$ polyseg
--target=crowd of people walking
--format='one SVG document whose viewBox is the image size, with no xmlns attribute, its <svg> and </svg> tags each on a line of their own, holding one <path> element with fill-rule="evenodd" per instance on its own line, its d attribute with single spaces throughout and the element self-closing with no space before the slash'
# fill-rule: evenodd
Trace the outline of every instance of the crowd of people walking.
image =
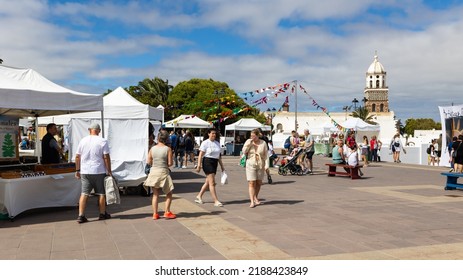
<svg viewBox="0 0 463 280">
<path fill-rule="evenodd" d="M 193 164 L 196 171 L 203 172 L 206 176 L 205 180 L 194 200 L 196 204 L 204 204 L 203 197 L 205 193 L 209 191 L 215 207 L 222 207 L 223 203 L 218 199 L 216 177 L 219 165 L 222 173 L 226 171 L 222 159 L 222 150 L 216 129 L 212 128 L 207 131 L 198 149 L 199 154 L 196 160 L 194 151 L 196 143 L 195 139 L 189 130 L 170 133 L 163 129 L 159 131 L 157 140 L 150 136 L 150 145 L 145 169 L 148 176 L 142 185 L 147 189 L 151 189 L 152 197 L 151 202 L 154 220 L 161 218 L 159 211 L 159 199 L 162 191 L 165 195 L 165 205 L 162 217 L 166 219 L 174 219 L 178 216 L 171 211 L 174 187 L 170 168 L 186 168 L 189 161 Z M 101 129 L 98 124 L 92 124 L 89 128 L 89 135 L 80 142 L 76 155 L 76 178 L 81 179 L 82 191 L 79 203 L 78 223 L 84 223 L 88 221 L 85 215 L 87 200 L 92 190 L 99 198 L 99 220 L 111 219 L 111 215 L 106 212 L 104 181 L 106 175 L 112 176 L 108 142 L 99 136 Z M 250 137 L 245 142 L 242 149 L 242 153 L 245 158 L 245 173 L 248 184 L 249 207 L 253 208 L 264 203 L 259 197 L 264 178 L 267 177 L 268 183 L 272 185 L 272 179 L 269 168 L 280 161 L 280 157 L 274 151 L 273 142 L 266 137 L 260 129 L 255 129 L 250 132 Z M 336 145 L 331 149 L 332 161 L 336 164 L 344 164 L 354 167 L 359 165 L 362 160 L 364 168 L 369 166 L 370 162 L 380 162 L 383 144 L 374 134 L 369 140 L 367 136 L 362 137 L 361 143 L 356 143 L 354 131 L 348 131 L 346 139 L 342 133 L 335 138 Z M 289 155 L 285 158 L 281 159 L 282 165 L 293 157 L 297 157 L 298 163 L 301 167 L 304 174 L 313 174 L 313 156 L 315 152 L 315 141 L 309 130 L 305 129 L 301 138 L 295 130 L 287 140 L 287 151 Z M 448 145 L 447 150 L 452 168 L 449 172 L 463 172 L 463 135 L 458 135 Z M 400 163 L 401 151 L 406 152 L 399 133 L 390 140 L 389 149 L 395 163 Z M 434 139 L 428 148 L 429 164 L 439 164 L 442 147 L 438 140 Z M 359 169 L 360 177 L 364 174 Z M 54 145 L 49 145 L 51 150 Z"/>
</svg>

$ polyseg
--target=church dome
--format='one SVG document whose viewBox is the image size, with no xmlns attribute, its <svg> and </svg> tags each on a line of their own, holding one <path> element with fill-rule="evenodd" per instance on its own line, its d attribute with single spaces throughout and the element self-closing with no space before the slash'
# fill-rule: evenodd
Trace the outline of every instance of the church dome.
<svg viewBox="0 0 463 280">
<path fill-rule="evenodd" d="M 367 74 L 382 74 L 386 73 L 383 66 L 378 60 L 378 56 L 376 55 L 374 56 L 374 60 L 373 62 L 369 67 L 367 71 Z"/>
</svg>

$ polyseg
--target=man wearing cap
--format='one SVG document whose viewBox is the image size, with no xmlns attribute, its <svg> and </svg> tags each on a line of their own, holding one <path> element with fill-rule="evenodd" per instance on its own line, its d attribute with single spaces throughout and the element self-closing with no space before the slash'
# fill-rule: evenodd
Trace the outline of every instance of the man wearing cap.
<svg viewBox="0 0 463 280">
<path fill-rule="evenodd" d="M 306 155 L 304 160 L 306 169 L 303 174 L 313 174 L 313 163 L 312 159 L 314 154 L 315 149 L 314 148 L 314 139 L 312 135 L 310 133 L 309 129 L 304 129 L 304 138 L 305 142 L 304 146 Z"/>
<path fill-rule="evenodd" d="M 76 178 L 81 179 L 82 191 L 79 202 L 79 215 L 77 221 L 79 223 L 84 223 L 88 221 L 85 215 L 85 210 L 88 197 L 93 188 L 95 195 L 99 196 L 99 220 L 104 220 L 112 217 L 106 211 L 106 205 L 104 181 L 106 174 L 112 177 L 111 164 L 107 140 L 99 136 L 101 129 L 99 124 L 94 123 L 90 125 L 89 130 L 90 135 L 87 136 L 82 139 L 78 146 L 76 154 Z"/>
</svg>

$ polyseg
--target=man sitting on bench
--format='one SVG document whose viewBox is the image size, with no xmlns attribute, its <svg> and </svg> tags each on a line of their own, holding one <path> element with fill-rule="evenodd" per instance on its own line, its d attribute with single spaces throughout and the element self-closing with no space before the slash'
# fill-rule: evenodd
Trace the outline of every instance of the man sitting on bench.
<svg viewBox="0 0 463 280">
<path fill-rule="evenodd" d="M 358 149 L 357 145 L 354 144 L 351 150 L 351 153 L 347 155 L 347 164 L 352 167 L 355 167 L 359 165 L 358 156 Z M 363 176 L 363 173 L 359 167 L 359 175 L 362 176 Z"/>
</svg>

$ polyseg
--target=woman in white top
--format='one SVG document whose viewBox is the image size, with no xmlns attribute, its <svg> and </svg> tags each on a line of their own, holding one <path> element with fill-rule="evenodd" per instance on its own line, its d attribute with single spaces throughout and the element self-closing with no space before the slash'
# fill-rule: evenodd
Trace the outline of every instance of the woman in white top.
<svg viewBox="0 0 463 280">
<path fill-rule="evenodd" d="M 393 154 L 393 156 L 394 162 L 398 163 L 402 162 L 400 160 L 400 153 L 402 149 L 406 154 L 405 148 L 404 150 L 402 143 L 400 139 L 400 135 L 401 134 L 397 133 L 391 142 L 390 148 Z"/>
<path fill-rule="evenodd" d="M 358 154 L 358 149 L 356 145 L 355 144 L 352 148 L 350 153 L 346 155 L 346 160 L 348 165 L 354 167 L 359 165 Z M 363 177 L 363 173 L 359 167 L 359 175 Z"/>
<path fill-rule="evenodd" d="M 369 163 L 368 160 L 368 155 L 369 143 L 368 138 L 365 134 L 363 137 L 363 141 L 361 145 L 361 157 L 364 163 L 364 167 L 367 167 Z"/>
<path fill-rule="evenodd" d="M 203 204 L 202 197 L 208 188 L 214 201 L 214 206 L 221 207 L 224 205 L 218 200 L 215 187 L 216 186 L 215 177 L 218 164 L 220 164 L 222 172 L 226 171 L 225 170 L 221 158 L 221 149 L 219 141 L 217 141 L 217 132 L 214 128 L 208 129 L 208 131 L 204 141 L 201 144 L 199 150 L 198 165 L 196 171 L 200 173 L 201 167 L 206 175 L 206 180 L 200 191 L 196 197 L 195 202 L 199 204 Z"/>
<path fill-rule="evenodd" d="M 258 200 L 258 196 L 262 183 L 262 179 L 263 179 L 267 169 L 269 168 L 269 160 L 267 144 L 259 138 L 261 132 L 257 129 L 253 129 L 251 133 L 250 139 L 246 141 L 243 147 L 243 154 L 247 156 L 246 165 L 246 175 L 248 183 L 249 194 L 250 198 L 250 209 L 262 203 Z"/>
</svg>

